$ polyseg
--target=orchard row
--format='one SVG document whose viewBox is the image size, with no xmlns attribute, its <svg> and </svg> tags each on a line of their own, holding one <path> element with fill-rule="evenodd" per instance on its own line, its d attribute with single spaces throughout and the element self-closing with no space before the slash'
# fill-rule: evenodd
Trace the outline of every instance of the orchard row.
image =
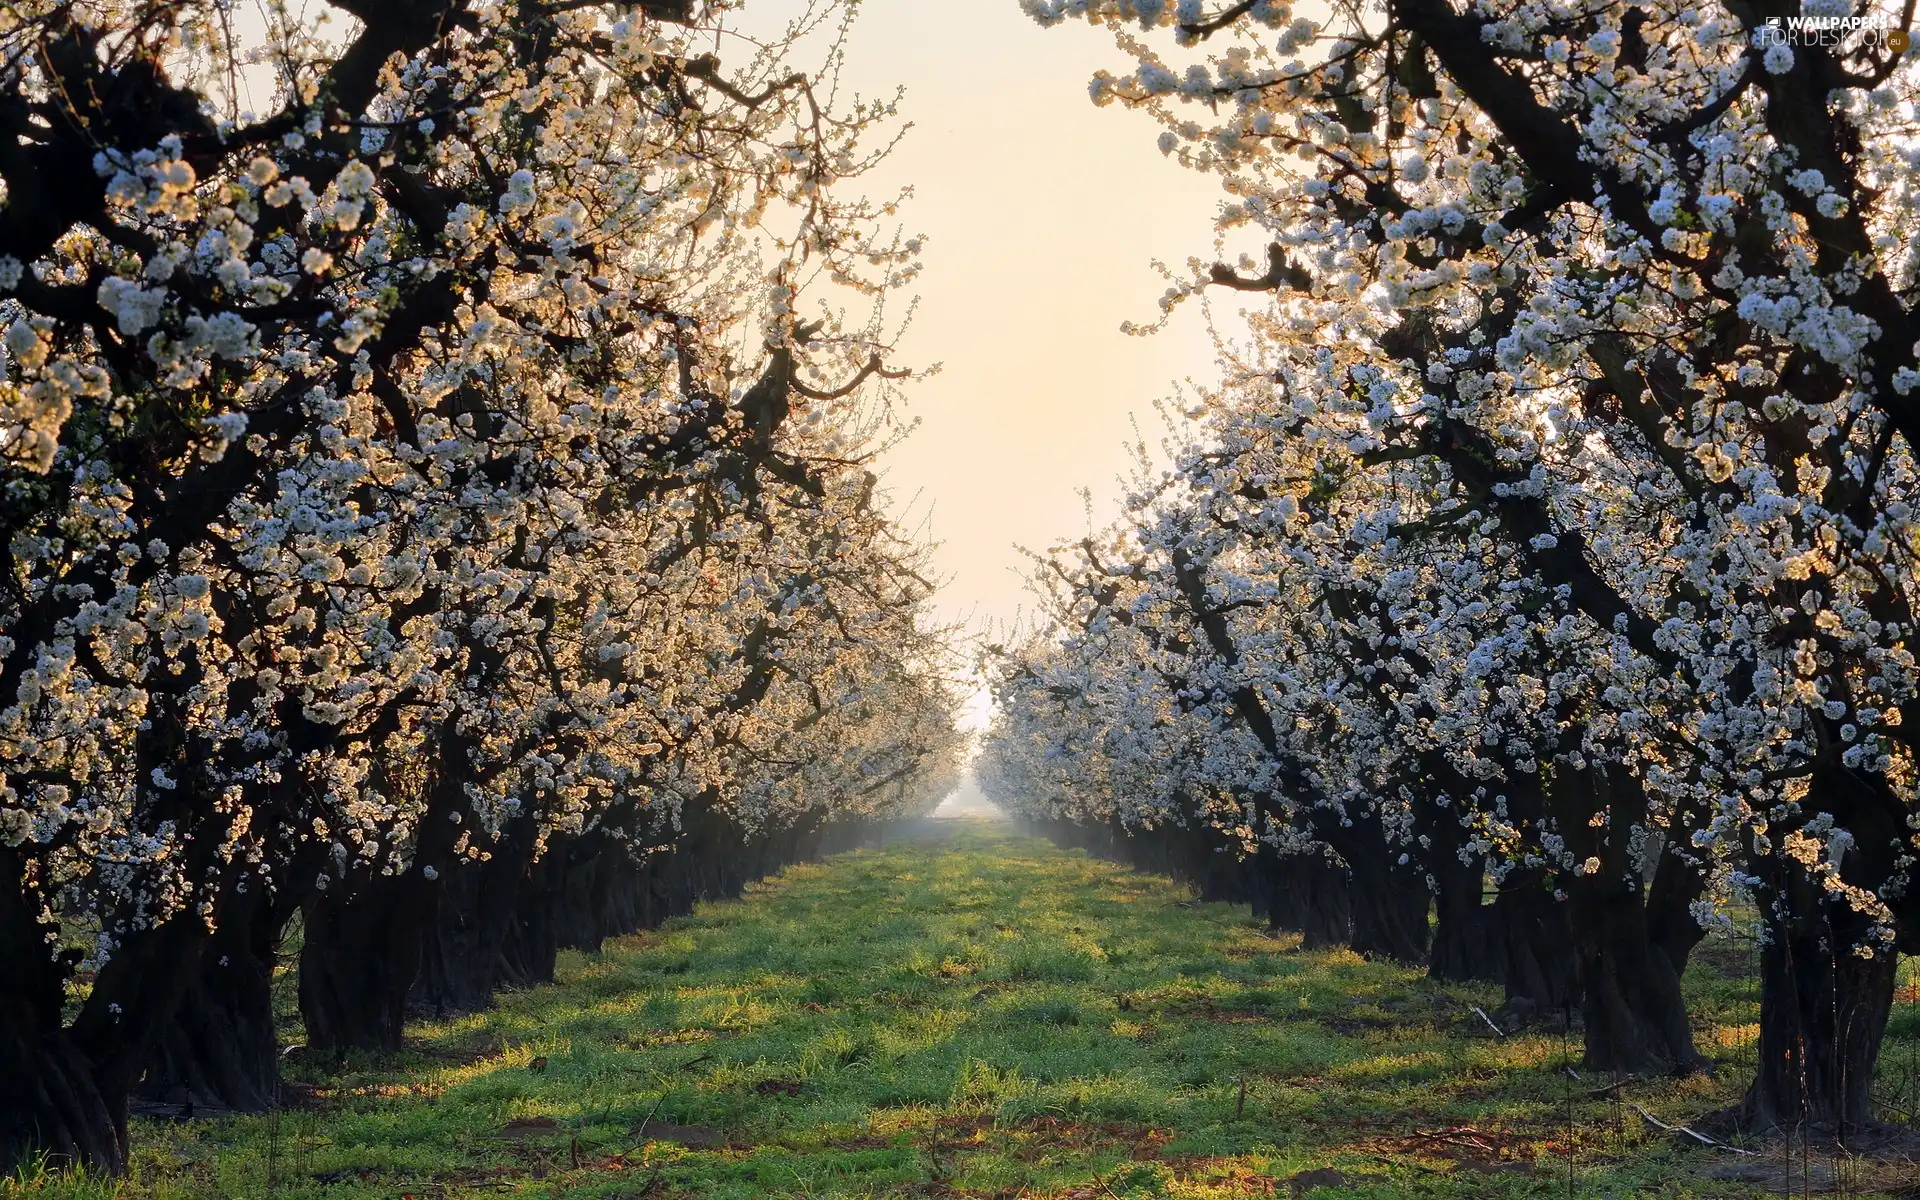
<svg viewBox="0 0 1920 1200">
<path fill-rule="evenodd" d="M 188 1111 L 260 1108 L 273 1100 L 276 1054 L 269 983 L 284 933 L 299 921 L 299 1000 L 310 1054 L 396 1048 L 406 1013 L 478 1008 L 498 987 L 549 978 L 557 946 L 593 946 L 888 819 L 925 812 L 950 787 L 960 749 L 946 651 L 926 612 L 925 550 L 892 526 L 867 465 L 894 427 L 885 301 L 915 274 L 918 243 L 896 234 L 892 207 L 847 192 L 883 148 L 892 107 L 837 100 L 841 12 L 822 5 L 775 43 L 718 42 L 719 6 L 667 0 L 621 5 L 509 0 L 342 0 L 327 19 L 276 3 L 245 19 L 215 0 L 129 5 L 30 0 L 0 10 L 0 542 L 0 1172 L 43 1156 L 113 1170 L 125 1162 L 130 1096 Z"/>
<path fill-rule="evenodd" d="M 1706 928 L 1756 911 L 1762 944 L 1758 1073 L 1740 1116 L 1749 1127 L 1857 1131 L 1873 1119 L 1870 1090 L 1900 953 L 1920 951 L 1918 613 L 1920 398 L 1920 58 L 1871 40 L 1790 47 L 1764 35 L 1781 4 L 1401 0 L 1336 9 L 1322 24 L 1277 2 L 1028 1 L 1043 24 L 1075 18 L 1110 27 L 1134 61 L 1094 80 L 1095 98 L 1156 114 L 1164 152 L 1221 180 L 1220 261 L 1197 260 L 1163 305 L 1238 296 L 1248 307 L 1219 320 L 1229 375 L 1171 408 L 1166 467 L 1146 459 L 1117 524 L 1035 558 L 1044 625 L 996 655 L 1000 712 L 979 771 L 998 804 L 1072 835 L 1250 892 L 1277 923 L 1462 978 L 1502 979 L 1517 1012 L 1581 1013 L 1589 1065 L 1628 1073 L 1700 1067 L 1678 978 Z M 1896 27 L 1904 14 L 1883 0 L 1819 8 Z"/>
</svg>

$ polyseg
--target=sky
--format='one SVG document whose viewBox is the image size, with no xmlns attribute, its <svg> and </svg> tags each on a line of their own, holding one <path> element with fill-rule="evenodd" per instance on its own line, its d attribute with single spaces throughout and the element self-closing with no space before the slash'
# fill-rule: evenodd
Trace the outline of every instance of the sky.
<svg viewBox="0 0 1920 1200">
<path fill-rule="evenodd" d="M 1151 266 L 1155 258 L 1179 267 L 1211 245 L 1219 183 L 1161 157 L 1152 118 L 1090 101 L 1086 85 L 1097 68 L 1121 72 L 1126 63 L 1108 33 L 1079 22 L 1043 30 L 1012 0 L 865 0 L 852 30 L 845 83 L 868 98 L 906 86 L 901 115 L 915 126 L 889 161 L 866 181 L 874 197 L 911 183 L 905 228 L 928 236 L 916 321 L 900 349 L 903 365 L 943 364 L 939 375 L 911 385 L 906 402 L 921 426 L 885 463 L 884 477 L 901 514 L 936 538 L 942 616 L 985 632 L 1013 621 L 1025 603 L 1020 544 L 1037 550 L 1087 529 L 1080 488 L 1092 488 L 1099 524 L 1114 512 L 1136 416 L 1151 445 L 1161 438 L 1153 403 L 1184 377 L 1210 378 L 1215 356 L 1198 307 L 1183 306 L 1167 329 L 1146 338 L 1121 333 L 1123 321 L 1152 322 L 1167 281 Z M 771 31 L 803 8 L 803 0 L 749 0 L 730 21 L 746 32 Z"/>
</svg>

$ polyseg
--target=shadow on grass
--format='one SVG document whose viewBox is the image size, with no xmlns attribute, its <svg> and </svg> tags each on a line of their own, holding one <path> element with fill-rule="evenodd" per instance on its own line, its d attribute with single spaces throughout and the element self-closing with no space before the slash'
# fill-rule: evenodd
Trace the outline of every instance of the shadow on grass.
<svg viewBox="0 0 1920 1200">
<path fill-rule="evenodd" d="M 1740 1091 L 1756 1018 L 1751 985 L 1709 955 L 1688 982 L 1719 1077 L 1637 1083 L 1608 1091 L 1563 1071 L 1580 1047 L 1557 1035 L 1496 1038 L 1472 1008 L 1495 1006 L 1497 989 L 1436 985 L 1412 969 L 1268 938 L 1238 908 L 1195 903 L 1181 886 L 1051 847 L 993 822 L 931 821 L 880 846 L 793 869 L 731 901 L 588 955 L 564 955 L 558 985 L 505 996 L 493 1011 L 416 1028 L 402 1057 L 329 1069 L 289 1059 L 291 1108 L 268 1117 L 136 1126 L 133 1174 L 112 1185 L 41 1174 L 9 1189 L 29 1195 L 157 1197 L 756 1196 L 1207 1197 L 1734 1196 L 1780 1194 L 1781 1179 L 1745 1159 L 1682 1148 L 1630 1106 L 1675 1124 L 1728 1104 Z M 1811 1178 L 1862 1195 L 1904 1184 L 1887 1166 L 1819 1162 Z"/>
</svg>

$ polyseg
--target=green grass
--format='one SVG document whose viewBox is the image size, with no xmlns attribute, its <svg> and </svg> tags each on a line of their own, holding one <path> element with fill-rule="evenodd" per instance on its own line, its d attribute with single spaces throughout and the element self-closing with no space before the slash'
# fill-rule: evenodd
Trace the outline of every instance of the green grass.
<svg viewBox="0 0 1920 1200">
<path fill-rule="evenodd" d="M 506 996 L 491 1013 L 417 1028 L 401 1060 L 326 1071 L 292 1060 L 298 1105 L 273 1117 L 137 1126 L 131 1177 L 116 1184 L 37 1176 L 10 1189 L 35 1196 L 426 1197 L 501 1195 L 592 1197 L 1231 1197 L 1745 1196 L 1767 1194 L 1764 1163 L 1681 1146 L 1633 1110 L 1684 1122 L 1733 1102 L 1750 1067 L 1756 1005 L 1751 983 L 1712 968 L 1738 966 L 1742 952 L 1722 945 L 1690 973 L 1704 1050 L 1718 1059 L 1718 1078 L 1630 1083 L 1620 1104 L 1564 1073 L 1580 1044 L 1557 1035 L 1496 1038 L 1472 1009 L 1496 1005 L 1498 989 L 1434 986 L 1417 971 L 1267 938 L 1238 907 L 1194 903 L 1182 887 L 979 823 L 790 870 L 743 898 L 561 962 L 558 985 Z M 1815 1162 L 1858 1196 L 1892 1182 L 1892 1166 Z M 1900 1005 L 1895 1031 L 1920 1036 L 1912 1005 Z M 1914 1059 L 1905 1040 L 1889 1045 L 1890 1065 Z"/>
</svg>

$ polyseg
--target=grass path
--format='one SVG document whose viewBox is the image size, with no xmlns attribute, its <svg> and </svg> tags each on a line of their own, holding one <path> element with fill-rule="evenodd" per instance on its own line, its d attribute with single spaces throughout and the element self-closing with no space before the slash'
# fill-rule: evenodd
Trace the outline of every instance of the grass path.
<svg viewBox="0 0 1920 1200">
<path fill-rule="evenodd" d="M 1181 887 L 978 823 L 955 823 L 948 832 L 793 869 L 735 901 L 561 963 L 559 985 L 507 996 L 494 1012 L 420 1028 L 402 1061 L 330 1072 L 292 1064 L 309 1097 L 278 1117 L 138 1127 L 134 1176 L 101 1194 L 166 1197 L 442 1197 L 501 1194 L 568 1197 L 947 1196 L 1066 1198 L 1284 1196 L 1741 1196 L 1766 1192 L 1730 1178 L 1753 1161 L 1680 1149 L 1636 1113 L 1563 1074 L 1572 1046 L 1559 1036 L 1495 1038 L 1471 1009 L 1497 1001 L 1497 991 L 1435 987 L 1415 971 L 1268 939 L 1238 908 L 1193 903 Z M 1633 1084 L 1628 1099 L 1670 1119 L 1687 1119 L 1737 1096 L 1741 1038 L 1751 1038 L 1750 993 L 1706 975 L 1702 1043 L 1726 1062 L 1719 1079 Z"/>
</svg>

